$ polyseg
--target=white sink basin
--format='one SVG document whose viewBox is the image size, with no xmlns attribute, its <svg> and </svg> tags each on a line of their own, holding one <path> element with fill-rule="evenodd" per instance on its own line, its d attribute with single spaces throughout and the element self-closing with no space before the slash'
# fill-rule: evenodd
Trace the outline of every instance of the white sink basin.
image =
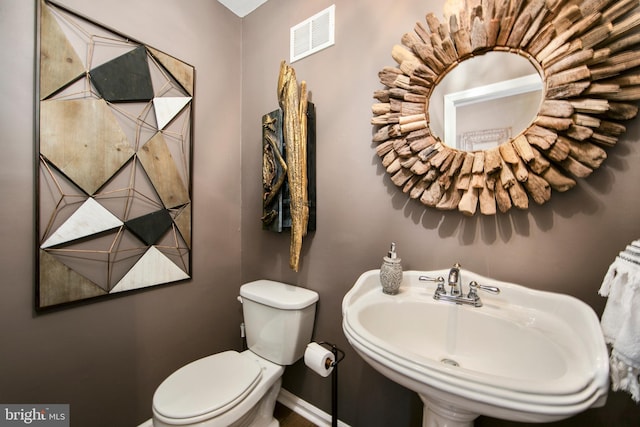
<svg viewBox="0 0 640 427">
<path fill-rule="evenodd" d="M 473 280 L 483 285 L 498 286 L 501 291 L 498 296 L 479 291 L 484 306 L 478 307 L 434 300 L 435 283 L 419 281 L 418 276 L 447 277 L 448 270 L 423 272 L 411 271 L 404 272 L 403 283 L 397 295 L 383 294 L 377 269 L 363 273 L 343 299 L 343 330 L 351 345 L 371 366 L 390 379 L 418 393 L 425 404 L 424 425 L 471 426 L 477 416 L 482 415 L 522 422 L 547 422 L 566 418 L 588 409 L 605 403 L 609 385 L 608 353 L 596 314 L 588 305 L 577 299 L 566 295 L 529 289 L 515 284 L 496 281 L 465 270 L 461 274 L 464 292 L 468 292 L 468 283 Z"/>
</svg>

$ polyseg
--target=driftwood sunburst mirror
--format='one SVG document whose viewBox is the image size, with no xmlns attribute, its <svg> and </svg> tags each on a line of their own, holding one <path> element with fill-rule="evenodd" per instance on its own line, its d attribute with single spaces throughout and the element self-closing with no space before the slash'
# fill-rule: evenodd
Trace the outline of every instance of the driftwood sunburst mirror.
<svg viewBox="0 0 640 427">
<path fill-rule="evenodd" d="M 393 47 L 392 56 L 398 65 L 383 68 L 378 75 L 385 88 L 375 92 L 372 122 L 377 153 L 392 182 L 412 199 L 420 200 L 424 205 L 444 210 L 458 210 L 467 215 L 474 215 L 478 210 L 487 216 L 513 209 L 528 209 L 530 200 L 542 205 L 549 200 L 553 190 L 563 192 L 575 187 L 577 179 L 589 176 L 607 157 L 606 149 L 615 145 L 626 131 L 625 122 L 637 116 L 640 93 L 640 54 L 638 50 L 640 17 L 637 0 L 491 0 L 450 2 L 445 5 L 444 19 L 440 20 L 432 13 L 427 14 L 424 22 L 417 22 L 412 32 L 402 35 L 400 44 Z M 527 59 L 541 83 L 539 101 L 520 101 L 526 103 L 536 102 L 533 118 L 519 131 L 510 134 L 499 129 L 486 129 L 475 132 L 478 139 L 497 137 L 494 147 L 464 149 L 434 131 L 432 104 L 442 102 L 434 97 L 435 90 L 443 80 L 462 64 L 491 52 L 514 55 Z"/>
</svg>

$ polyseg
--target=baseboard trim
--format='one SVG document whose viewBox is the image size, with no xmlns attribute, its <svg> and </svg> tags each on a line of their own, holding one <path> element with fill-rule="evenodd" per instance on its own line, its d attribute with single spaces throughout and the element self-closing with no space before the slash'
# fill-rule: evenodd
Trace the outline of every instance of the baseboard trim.
<svg viewBox="0 0 640 427">
<path fill-rule="evenodd" d="M 281 389 L 277 399 L 278 402 L 320 427 L 330 427 L 332 423 L 332 416 L 302 399 L 296 396 L 290 392 L 284 389 Z M 339 420 L 338 421 L 338 427 L 350 427 L 349 425 Z"/>
</svg>

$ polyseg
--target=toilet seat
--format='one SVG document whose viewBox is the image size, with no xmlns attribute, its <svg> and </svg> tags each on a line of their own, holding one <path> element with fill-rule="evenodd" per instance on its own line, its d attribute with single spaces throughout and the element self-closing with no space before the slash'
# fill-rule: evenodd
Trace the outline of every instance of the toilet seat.
<svg viewBox="0 0 640 427">
<path fill-rule="evenodd" d="M 225 351 L 195 361 L 179 369 L 169 376 L 157 389 L 153 398 L 153 408 L 155 413 L 163 418 L 196 422 L 219 416 L 234 407 L 250 393 L 260 381 L 262 374 L 262 370 L 258 362 L 252 358 L 244 357 L 236 351 Z"/>
</svg>

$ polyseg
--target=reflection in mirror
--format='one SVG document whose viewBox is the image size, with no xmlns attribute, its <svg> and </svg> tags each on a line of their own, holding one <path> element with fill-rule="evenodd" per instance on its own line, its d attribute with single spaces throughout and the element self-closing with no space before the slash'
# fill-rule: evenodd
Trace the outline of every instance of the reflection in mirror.
<svg viewBox="0 0 640 427">
<path fill-rule="evenodd" d="M 467 151 L 474 151 L 490 149 L 513 138 L 529 127 L 537 115 L 543 95 L 541 77 L 537 70 L 527 58 L 511 52 L 492 51 L 480 56 L 473 57 L 462 62 L 445 75 L 435 88 L 429 100 L 429 121 L 432 132 L 451 147 Z"/>
</svg>

